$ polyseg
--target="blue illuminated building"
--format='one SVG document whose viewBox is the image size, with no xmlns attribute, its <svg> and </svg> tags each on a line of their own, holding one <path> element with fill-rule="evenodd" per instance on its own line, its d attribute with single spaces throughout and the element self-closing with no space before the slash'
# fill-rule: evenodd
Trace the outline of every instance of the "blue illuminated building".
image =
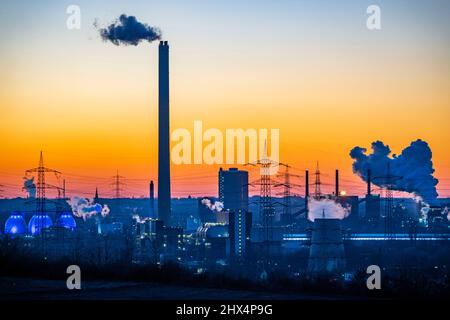
<svg viewBox="0 0 450 320">
<path fill-rule="evenodd" d="M 40 234 L 41 230 L 47 228 L 51 227 L 53 224 L 51 219 L 47 214 L 39 213 L 40 214 L 33 215 L 29 222 L 28 226 L 28 230 L 31 235 L 36 235 Z"/>
<path fill-rule="evenodd" d="M 58 218 L 56 222 L 56 226 L 61 227 L 72 230 L 75 230 L 76 228 L 76 222 L 71 213 L 69 212 L 63 212 Z"/>
<path fill-rule="evenodd" d="M 27 227 L 26 222 L 22 214 L 18 212 L 12 212 L 11 216 L 6 220 L 4 232 L 5 234 L 14 235 L 21 235 L 26 234 L 27 230 Z"/>
</svg>

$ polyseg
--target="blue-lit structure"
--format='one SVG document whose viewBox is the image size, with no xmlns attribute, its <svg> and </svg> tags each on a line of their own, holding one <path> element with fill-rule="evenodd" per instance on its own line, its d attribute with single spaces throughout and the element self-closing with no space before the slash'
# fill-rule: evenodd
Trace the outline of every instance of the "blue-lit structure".
<svg viewBox="0 0 450 320">
<path fill-rule="evenodd" d="M 75 230 L 76 228 L 76 222 L 73 216 L 70 212 L 63 212 L 58 218 L 56 222 L 56 226 L 66 228 L 66 229 Z"/>
<path fill-rule="evenodd" d="M 359 241 L 387 241 L 385 240 L 406 241 L 416 240 L 423 241 L 450 241 L 450 234 L 424 233 L 419 233 L 415 235 L 404 233 L 396 233 L 391 236 L 388 240 L 385 235 L 385 234 L 358 233 L 357 233 L 344 236 L 344 240 Z M 283 234 L 283 240 L 288 242 L 293 241 L 309 241 L 310 237 L 306 234 Z"/>
<path fill-rule="evenodd" d="M 51 219 L 48 215 L 43 213 L 41 213 L 33 215 L 29 222 L 28 226 L 28 230 L 31 235 L 36 235 L 40 234 L 42 229 L 48 228 L 52 226 L 53 224 L 52 220 Z"/>
<path fill-rule="evenodd" d="M 10 235 L 23 235 L 27 233 L 27 227 L 26 222 L 23 216 L 20 212 L 12 212 L 11 216 L 6 220 L 5 226 L 4 233 Z"/>
</svg>

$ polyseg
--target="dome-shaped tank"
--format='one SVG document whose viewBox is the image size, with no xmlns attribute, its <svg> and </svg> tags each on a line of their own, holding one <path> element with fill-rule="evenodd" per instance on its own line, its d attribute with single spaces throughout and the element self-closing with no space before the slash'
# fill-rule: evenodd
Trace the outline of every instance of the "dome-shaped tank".
<svg viewBox="0 0 450 320">
<path fill-rule="evenodd" d="M 28 227 L 29 234 L 36 235 L 40 234 L 41 230 L 47 228 L 51 227 L 53 224 L 51 219 L 47 214 L 39 213 L 40 214 L 33 215 L 29 222 Z"/>
<path fill-rule="evenodd" d="M 73 216 L 70 212 L 63 212 L 58 218 L 56 222 L 56 226 L 66 228 L 71 230 L 75 230 L 76 228 L 76 222 Z"/>
<path fill-rule="evenodd" d="M 20 212 L 12 212 L 11 216 L 6 220 L 4 232 L 5 234 L 14 235 L 21 235 L 26 234 L 27 230 L 27 227 L 26 222 L 23 216 Z"/>
</svg>

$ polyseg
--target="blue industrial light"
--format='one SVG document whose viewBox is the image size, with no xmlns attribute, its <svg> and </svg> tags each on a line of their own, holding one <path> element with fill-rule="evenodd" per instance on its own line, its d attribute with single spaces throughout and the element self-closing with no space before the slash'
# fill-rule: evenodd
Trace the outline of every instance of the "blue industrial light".
<svg viewBox="0 0 450 320">
<path fill-rule="evenodd" d="M 56 225 L 59 227 L 68 228 L 66 229 L 75 230 L 76 228 L 76 222 L 71 213 L 69 212 L 63 212 L 58 218 L 56 222 Z"/>
<path fill-rule="evenodd" d="M 26 222 L 23 216 L 20 212 L 12 212 L 11 216 L 6 220 L 4 233 L 6 234 L 13 235 L 22 235 L 26 233 L 27 231 L 27 227 Z"/>
<path fill-rule="evenodd" d="M 32 217 L 29 222 L 28 227 L 29 234 L 36 235 L 40 234 L 42 229 L 48 228 L 52 226 L 53 224 L 51 218 L 46 214 L 42 213 L 38 213 L 38 214 L 32 216 Z"/>
</svg>

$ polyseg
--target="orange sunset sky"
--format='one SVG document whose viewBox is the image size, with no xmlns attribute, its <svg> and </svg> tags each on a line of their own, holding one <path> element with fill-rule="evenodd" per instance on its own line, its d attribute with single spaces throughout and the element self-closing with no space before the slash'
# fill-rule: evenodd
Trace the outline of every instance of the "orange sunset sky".
<svg viewBox="0 0 450 320">
<path fill-rule="evenodd" d="M 0 120 L 0 181 L 3 197 L 26 196 L 21 189 L 24 170 L 38 166 L 39 151 L 43 149 L 46 166 L 61 171 L 67 182 L 68 195 L 92 196 L 97 185 L 101 196 L 112 196 L 111 178 L 117 171 L 126 178 L 123 196 L 148 196 L 148 182 L 157 178 L 157 43 L 142 43 L 138 46 L 116 46 L 102 41 L 92 24 L 96 18 L 101 25 L 106 25 L 123 13 L 134 15 L 141 21 L 160 27 L 170 46 L 171 129 L 184 128 L 192 130 L 194 120 L 202 120 L 204 128 L 256 128 L 280 128 L 280 161 L 293 165 L 293 173 L 302 175 L 304 169 L 315 170 L 316 161 L 320 162 L 325 191 L 332 192 L 335 168 L 341 169 L 341 188 L 352 194 L 363 194 L 366 186 L 352 173 L 349 152 L 355 146 L 370 148 L 371 141 L 380 140 L 389 145 L 395 154 L 419 138 L 428 142 L 432 150 L 439 195 L 443 197 L 450 196 L 450 61 L 450 29 L 449 4 L 445 1 L 378 1 L 382 10 L 382 30 L 371 31 L 366 28 L 366 1 L 343 1 L 338 4 L 318 1 L 211 1 L 78 1 L 81 10 L 82 24 L 80 30 L 67 30 L 66 1 L 13 1 L 0 3 Z M 217 166 L 199 165 L 172 165 L 172 194 L 176 196 L 217 195 Z M 250 168 L 252 180 L 257 178 L 257 170 Z"/>
</svg>

